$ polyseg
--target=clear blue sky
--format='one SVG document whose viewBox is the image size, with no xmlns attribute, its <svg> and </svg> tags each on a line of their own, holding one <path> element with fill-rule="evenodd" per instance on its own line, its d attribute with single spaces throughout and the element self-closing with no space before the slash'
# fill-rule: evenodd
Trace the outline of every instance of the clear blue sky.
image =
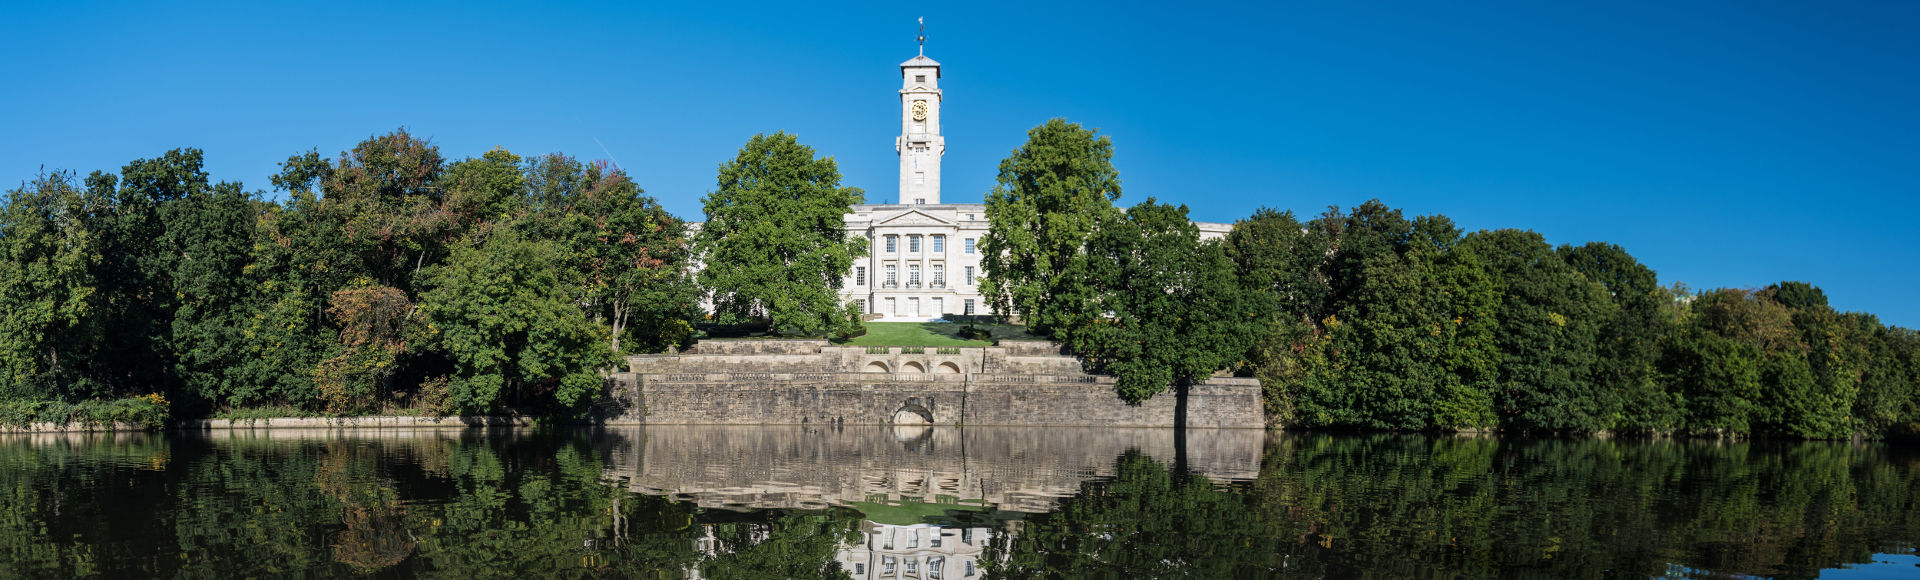
<svg viewBox="0 0 1920 580">
<path fill-rule="evenodd" d="M 1790 278 L 1825 287 L 1838 309 L 1875 312 L 1889 323 L 1919 328 L 1920 240 L 1920 2 L 1527 2 L 1089 3 L 1065 4 L 888 3 L 821 8 L 818 3 L 687 2 L 552 6 L 547 3 L 6 3 L 0 10 L 9 31 L 0 38 L 0 182 L 11 188 L 45 167 L 87 173 L 184 146 L 204 149 L 214 178 L 266 190 L 279 161 L 312 148 L 332 156 L 371 135 L 405 126 L 457 160 L 500 145 L 523 155 L 558 151 L 592 160 L 611 156 L 675 214 L 699 220 L 699 198 L 713 188 L 714 170 L 754 133 L 786 130 L 839 162 L 847 184 L 865 188 L 869 201 L 892 201 L 896 184 L 897 64 L 914 55 L 914 18 L 928 18 L 928 55 L 944 63 L 945 200 L 977 203 L 993 183 L 997 164 L 1036 125 L 1057 116 L 1098 128 L 1114 139 L 1127 205 L 1150 196 L 1191 206 L 1196 220 L 1233 221 L 1264 205 L 1311 214 L 1376 198 L 1414 214 L 1444 213 L 1468 229 L 1511 227 L 1537 230 L 1554 243 L 1619 243 L 1662 276 L 1698 288 L 1760 286 Z"/>
</svg>

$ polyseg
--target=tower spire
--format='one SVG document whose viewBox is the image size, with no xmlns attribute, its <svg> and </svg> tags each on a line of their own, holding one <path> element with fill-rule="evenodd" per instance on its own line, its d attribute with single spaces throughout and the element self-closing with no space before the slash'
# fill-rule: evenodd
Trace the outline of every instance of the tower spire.
<svg viewBox="0 0 1920 580">
<path fill-rule="evenodd" d="M 924 57 L 924 45 L 926 38 L 925 32 L 924 17 L 919 17 L 918 20 L 920 27 L 917 39 L 919 46 L 919 55 Z"/>
</svg>

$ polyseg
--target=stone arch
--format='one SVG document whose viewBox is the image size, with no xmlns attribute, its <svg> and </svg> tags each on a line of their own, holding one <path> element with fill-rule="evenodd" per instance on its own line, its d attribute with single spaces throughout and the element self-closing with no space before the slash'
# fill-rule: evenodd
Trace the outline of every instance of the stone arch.
<svg viewBox="0 0 1920 580">
<path fill-rule="evenodd" d="M 865 372 L 876 373 L 889 373 L 892 371 L 884 361 L 872 361 L 865 367 Z"/>
<path fill-rule="evenodd" d="M 916 361 L 908 361 L 902 367 L 901 372 L 908 373 L 913 373 L 924 374 L 927 372 L 925 366 Z"/>
<path fill-rule="evenodd" d="M 948 361 L 939 364 L 936 370 L 936 374 L 960 374 L 961 371 L 958 365 L 954 362 Z"/>
</svg>

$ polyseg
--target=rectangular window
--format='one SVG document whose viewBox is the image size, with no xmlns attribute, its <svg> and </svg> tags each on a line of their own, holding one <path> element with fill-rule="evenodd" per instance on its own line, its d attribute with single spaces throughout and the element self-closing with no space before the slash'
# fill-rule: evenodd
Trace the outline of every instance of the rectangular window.
<svg viewBox="0 0 1920 580">
<path fill-rule="evenodd" d="M 915 297 L 908 298 L 909 304 L 909 308 L 912 315 L 917 316 L 921 316 L 921 307 L 919 298 Z"/>
<path fill-rule="evenodd" d="M 866 285 L 866 270 L 865 266 L 855 267 L 855 286 L 862 286 Z"/>
<path fill-rule="evenodd" d="M 910 288 L 916 288 L 919 286 L 921 279 L 920 274 L 921 272 L 919 264 L 909 265 L 908 278 L 908 284 Z"/>
<path fill-rule="evenodd" d="M 965 576 L 970 577 L 975 575 L 975 569 L 973 560 L 965 560 Z"/>
<path fill-rule="evenodd" d="M 900 314 L 897 299 L 889 297 L 885 299 L 888 311 L 897 316 Z M 889 544 L 888 548 L 892 547 Z"/>
<path fill-rule="evenodd" d="M 932 265 L 932 287 L 937 288 L 944 288 L 944 265 L 938 264 Z"/>
<path fill-rule="evenodd" d="M 858 299 L 853 301 L 854 306 L 856 311 L 862 313 L 866 313 L 866 304 L 864 299 Z"/>
<path fill-rule="evenodd" d="M 915 82 L 922 83 L 926 82 L 926 75 L 915 75 Z"/>
<path fill-rule="evenodd" d="M 896 559 L 894 556 L 883 556 L 882 561 L 883 567 L 882 576 L 891 576 L 895 575 Z M 889 550 L 892 546 L 888 546 Z"/>
<path fill-rule="evenodd" d="M 921 251 L 921 236 L 917 235 L 910 235 L 908 238 L 908 252 L 913 253 L 917 253 Z"/>
<path fill-rule="evenodd" d="M 936 254 L 944 253 L 944 235 L 936 235 L 932 237 L 932 246 L 931 251 Z"/>
<path fill-rule="evenodd" d="M 942 576 L 945 562 L 945 557 L 937 556 L 928 559 L 928 577 L 932 580 L 939 580 L 944 577 Z M 939 546 L 938 538 L 936 537 L 933 544 L 936 548 Z"/>
<path fill-rule="evenodd" d="M 896 265 L 889 264 L 884 266 L 885 279 L 884 282 L 884 287 L 891 288 L 896 286 L 898 280 L 897 278 Z"/>
<path fill-rule="evenodd" d="M 964 254 L 975 254 L 976 244 L 976 240 L 973 238 L 966 238 L 964 241 Z"/>
<path fill-rule="evenodd" d="M 913 173 L 912 182 L 915 185 L 925 185 L 925 172 L 917 171 Z"/>
<path fill-rule="evenodd" d="M 908 575 L 914 575 L 918 574 L 917 567 L 918 562 L 917 558 L 906 558 L 904 561 L 904 573 Z"/>
<path fill-rule="evenodd" d="M 936 315 L 944 315 L 944 309 L 943 298 L 939 297 L 935 297 L 931 299 L 933 314 Z M 939 546 L 939 540 L 937 536 L 933 540 L 933 546 Z"/>
<path fill-rule="evenodd" d="M 926 202 L 924 198 L 916 198 L 916 205 L 922 205 L 926 204 Z"/>
<path fill-rule="evenodd" d="M 893 253 L 896 251 L 897 243 L 897 236 L 893 235 L 887 235 L 885 238 L 885 253 Z"/>
<path fill-rule="evenodd" d="M 965 299 L 963 304 L 964 308 L 963 314 L 966 315 L 971 316 L 975 314 L 975 300 L 971 299 Z M 970 532 L 966 532 L 967 536 L 970 538 Z M 962 540 L 970 543 L 970 540 Z"/>
<path fill-rule="evenodd" d="M 965 266 L 964 269 L 965 280 L 967 285 L 971 286 L 976 284 L 975 271 L 974 266 Z"/>
</svg>

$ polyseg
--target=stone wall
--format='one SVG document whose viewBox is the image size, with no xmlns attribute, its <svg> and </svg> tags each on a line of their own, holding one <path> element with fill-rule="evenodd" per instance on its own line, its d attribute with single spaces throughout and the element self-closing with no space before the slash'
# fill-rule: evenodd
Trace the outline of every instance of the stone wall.
<svg viewBox="0 0 1920 580">
<path fill-rule="evenodd" d="M 708 341 L 680 353 L 628 357 L 630 372 L 616 375 L 607 418 L 613 422 L 653 424 L 828 424 L 841 425 L 925 423 L 949 425 L 1172 427 L 1177 423 L 1182 398 L 1172 389 L 1139 405 L 1128 405 L 1114 393 L 1113 378 L 1084 373 L 1080 359 L 1062 353 L 1059 345 L 1045 341 L 1005 341 L 994 347 L 940 348 L 834 346 L 824 341 Z M 1186 390 L 1186 425 L 1192 427 L 1258 428 L 1265 425 L 1257 379 L 1214 379 Z"/>
</svg>

